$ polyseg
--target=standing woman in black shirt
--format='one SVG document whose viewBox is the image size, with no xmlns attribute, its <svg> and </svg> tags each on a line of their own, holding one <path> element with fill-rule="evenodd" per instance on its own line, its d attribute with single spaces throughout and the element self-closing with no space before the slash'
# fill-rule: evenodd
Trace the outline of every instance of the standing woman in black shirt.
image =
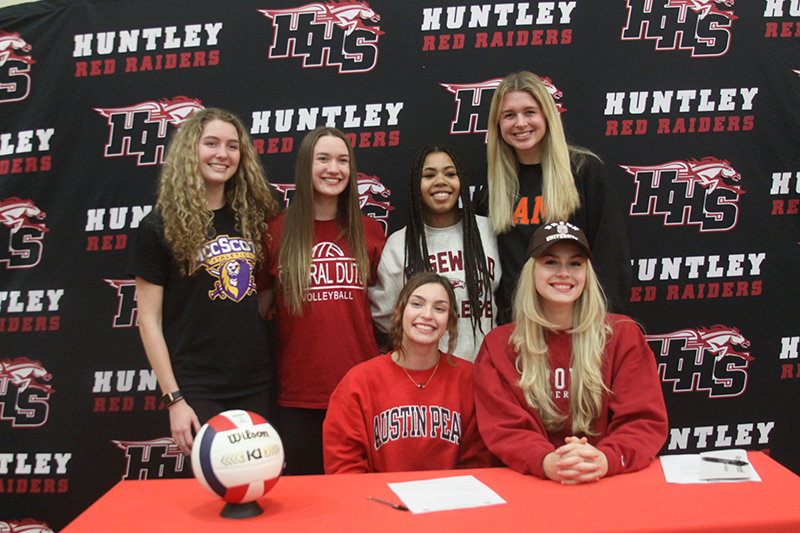
<svg viewBox="0 0 800 533">
<path fill-rule="evenodd" d="M 177 130 L 169 145 L 160 178 L 157 205 L 140 224 L 127 271 L 136 278 L 140 334 L 148 358 L 157 378 L 169 411 L 171 434 L 182 451 L 190 453 L 194 434 L 206 420 L 225 409 L 246 409 L 266 416 L 270 378 L 267 351 L 266 330 L 258 312 L 254 273 L 263 256 L 263 241 L 267 219 L 278 210 L 249 137 L 239 118 L 225 111 L 211 108 L 196 112 Z"/>
<path fill-rule="evenodd" d="M 476 195 L 476 213 L 488 216 L 498 236 L 498 245 L 503 274 L 497 294 L 498 324 L 510 323 L 513 293 L 526 258 L 526 250 L 532 235 L 541 224 L 567 219 L 585 232 L 594 257 L 594 266 L 612 310 L 619 312 L 630 297 L 631 264 L 622 207 L 599 158 L 588 150 L 567 144 L 559 111 L 552 96 L 540 78 L 529 72 L 523 71 L 508 75 L 495 91 L 490 110 L 487 139 L 488 191 L 484 188 Z"/>
</svg>

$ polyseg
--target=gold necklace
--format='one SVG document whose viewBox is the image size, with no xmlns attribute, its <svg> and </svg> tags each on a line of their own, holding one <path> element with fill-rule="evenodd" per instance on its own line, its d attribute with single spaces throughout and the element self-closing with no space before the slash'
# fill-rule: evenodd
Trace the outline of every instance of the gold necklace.
<svg viewBox="0 0 800 533">
<path fill-rule="evenodd" d="M 423 389 L 427 387 L 438 369 L 439 364 L 442 356 L 439 356 L 433 372 L 426 383 L 424 385 L 416 383 L 416 382 L 410 375 L 407 371 L 405 367 L 401 365 L 401 366 L 408 377 L 417 388 Z"/>
</svg>

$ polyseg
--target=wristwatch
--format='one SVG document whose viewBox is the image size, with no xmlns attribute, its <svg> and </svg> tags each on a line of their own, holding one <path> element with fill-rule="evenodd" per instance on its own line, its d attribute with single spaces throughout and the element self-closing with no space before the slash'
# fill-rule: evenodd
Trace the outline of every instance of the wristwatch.
<svg viewBox="0 0 800 533">
<path fill-rule="evenodd" d="M 167 393 L 162 396 L 162 402 L 164 403 L 165 407 L 169 407 L 184 398 L 182 394 L 179 390 L 173 392 Z"/>
</svg>

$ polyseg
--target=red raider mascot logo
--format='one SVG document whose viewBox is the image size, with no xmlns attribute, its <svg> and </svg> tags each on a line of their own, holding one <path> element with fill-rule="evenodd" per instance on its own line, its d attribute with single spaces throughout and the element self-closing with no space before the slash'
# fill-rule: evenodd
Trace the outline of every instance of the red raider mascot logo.
<svg viewBox="0 0 800 533">
<path fill-rule="evenodd" d="M 366 26 L 363 21 L 379 22 L 380 17 L 365 1 L 345 0 L 340 2 L 314 3 L 295 8 L 283 9 L 258 9 L 266 17 L 272 19 L 275 31 L 273 43 L 269 51 L 269 59 L 276 59 L 294 57 L 303 57 L 303 68 L 323 67 L 337 66 L 340 74 L 368 72 L 374 68 L 377 62 L 378 52 L 377 43 L 382 32 L 378 26 Z"/>
<path fill-rule="evenodd" d="M 20 101 L 26 99 L 30 92 L 31 82 L 29 73 L 31 64 L 36 63 L 30 55 L 21 55 L 31 51 L 32 47 L 17 33 L 10 33 L 0 30 L 0 103 L 6 103 Z"/>
<path fill-rule="evenodd" d="M 631 205 L 630 216 L 664 215 L 664 226 L 696 224 L 700 226 L 700 232 L 727 231 L 735 227 L 738 219 L 738 199 L 745 191 L 738 185 L 727 183 L 726 180 L 737 182 L 741 181 L 741 175 L 733 169 L 728 161 L 706 156 L 702 160 L 676 161 L 654 166 L 620 166 L 633 176 L 637 187 L 634 201 Z"/>
<path fill-rule="evenodd" d="M 487 133 L 490 107 L 494 92 L 501 82 L 503 78 L 495 78 L 482 82 L 463 84 L 440 83 L 440 85 L 455 95 L 456 109 L 455 119 L 451 123 L 450 134 Z M 567 109 L 558 101 L 562 98 L 563 94 L 552 82 L 549 77 L 540 77 L 542 81 L 556 101 L 559 112 L 563 112 Z"/>
<path fill-rule="evenodd" d="M 12 427 L 41 427 L 48 421 L 50 393 L 56 392 L 51 386 L 41 382 L 51 381 L 52 377 L 39 361 L 34 361 L 24 357 L 0 360 L 0 420 L 11 420 Z"/>
<path fill-rule="evenodd" d="M 396 209 L 391 206 L 391 202 L 386 201 L 376 200 L 372 195 L 378 195 L 385 198 L 389 197 L 391 192 L 387 187 L 383 185 L 377 176 L 369 176 L 362 173 L 357 173 L 357 183 L 359 198 L 359 204 L 362 211 L 368 216 L 374 218 L 381 223 L 384 229 L 384 233 L 388 235 L 388 221 L 389 211 Z M 283 194 L 286 208 L 288 207 L 295 189 L 295 184 L 273 184 L 273 187 Z"/>
<path fill-rule="evenodd" d="M 734 344 L 748 349 L 750 342 L 734 327 L 729 327 L 719 324 L 708 328 L 684 329 L 664 334 L 644 335 L 656 355 L 661 381 L 673 383 L 673 392 L 707 391 L 709 398 L 735 397 L 741 395 L 746 389 L 748 375 L 746 370 L 753 359 L 748 352 L 740 352 L 735 349 Z"/>
<path fill-rule="evenodd" d="M 164 437 L 147 441 L 133 441 L 111 440 L 115 445 L 124 451 L 127 458 L 127 469 L 121 480 L 134 480 L 155 479 L 169 477 L 187 477 L 187 472 L 183 472 L 186 457 L 172 438 Z"/>
<path fill-rule="evenodd" d="M 164 99 L 157 102 L 151 101 L 123 108 L 94 108 L 100 115 L 107 118 L 110 129 L 109 141 L 105 148 L 105 157 L 137 156 L 137 167 L 163 163 L 164 153 L 168 134 L 167 125 L 179 126 L 196 111 L 204 108 L 199 99 L 190 99 L 184 96 L 178 96 L 171 100 Z"/>
<path fill-rule="evenodd" d="M 24 520 L 6 522 L 0 521 L 0 533 L 53 533 L 53 531 L 46 522 L 39 522 L 33 519 L 22 519 Z"/>
<path fill-rule="evenodd" d="M 30 200 L 24 200 L 17 197 L 11 197 L 0 201 L 0 265 L 5 264 L 7 269 L 30 268 L 35 267 L 41 260 L 43 249 L 43 235 L 48 231 L 44 223 L 33 222 L 29 219 L 43 220 L 46 215 Z"/>
<path fill-rule="evenodd" d="M 627 0 L 628 19 L 621 36 L 621 40 L 637 40 L 648 39 L 656 41 L 655 50 L 660 51 L 677 50 L 691 50 L 692 57 L 717 57 L 728 53 L 731 38 L 730 27 L 737 18 L 732 11 L 723 10 L 719 6 L 733 7 L 734 0 Z"/>
</svg>

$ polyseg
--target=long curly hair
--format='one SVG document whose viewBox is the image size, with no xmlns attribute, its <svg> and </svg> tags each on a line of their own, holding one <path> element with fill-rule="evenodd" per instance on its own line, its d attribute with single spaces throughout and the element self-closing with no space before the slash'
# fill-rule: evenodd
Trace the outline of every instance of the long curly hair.
<svg viewBox="0 0 800 533">
<path fill-rule="evenodd" d="M 430 263 L 424 221 L 424 206 L 421 195 L 421 183 L 425 160 L 430 154 L 441 153 L 446 154 L 453 161 L 460 183 L 460 193 L 462 229 L 462 247 L 464 255 L 464 272 L 470 309 L 472 309 L 471 320 L 473 331 L 473 337 L 477 336 L 477 330 L 483 333 L 480 318 L 484 307 L 491 304 L 492 295 L 490 278 L 483 246 L 472 203 L 469 196 L 470 185 L 466 168 L 463 161 L 453 149 L 444 145 L 428 145 L 416 154 L 409 170 L 407 184 L 408 201 L 407 220 L 405 239 L 405 280 L 409 279 L 414 273 L 434 271 Z"/>
<path fill-rule="evenodd" d="M 318 127 L 306 135 L 299 148 L 295 170 L 295 193 L 287 210 L 279 245 L 279 263 L 281 270 L 280 280 L 284 299 L 289 313 L 298 316 L 303 314 L 304 301 L 310 286 L 312 253 L 315 237 L 314 227 L 315 219 L 312 165 L 316 143 L 322 136 L 332 136 L 342 139 L 348 149 L 350 174 L 346 188 L 338 197 L 336 224 L 343 223 L 340 234 L 350 247 L 361 277 L 362 285 L 366 288 L 370 274 L 370 266 L 361 217 L 357 181 L 357 170 L 352 146 L 346 135 L 336 128 Z"/>
<path fill-rule="evenodd" d="M 208 108 L 196 112 L 182 124 L 171 138 L 160 177 L 156 207 L 163 220 L 164 235 L 184 275 L 190 274 L 195 260 L 207 240 L 214 237 L 213 212 L 208 208 L 205 192 L 205 183 L 199 171 L 198 149 L 202 133 L 208 123 L 217 120 L 232 124 L 238 132 L 240 160 L 236 172 L 225 184 L 224 190 L 228 206 L 235 216 L 237 230 L 254 245 L 258 263 L 263 260 L 263 240 L 267 225 L 266 221 L 278 211 L 278 204 L 271 192 L 265 173 L 255 152 L 250 138 L 240 119 L 230 112 L 216 108 Z"/>
<path fill-rule="evenodd" d="M 560 114 L 552 96 L 540 78 L 527 70 L 507 75 L 495 90 L 490 109 L 487 138 L 487 178 L 489 190 L 489 214 L 493 226 L 498 233 L 508 232 L 514 225 L 513 218 L 514 206 L 519 190 L 518 174 L 519 166 L 515 151 L 502 137 L 499 126 L 500 115 L 505 94 L 520 91 L 528 92 L 539 104 L 547 124 L 547 130 L 542 140 L 542 195 L 545 223 L 567 219 L 580 207 L 580 199 L 572 173 L 572 166 L 579 170 L 586 156 L 596 156 L 588 150 L 567 144 Z"/>
</svg>

